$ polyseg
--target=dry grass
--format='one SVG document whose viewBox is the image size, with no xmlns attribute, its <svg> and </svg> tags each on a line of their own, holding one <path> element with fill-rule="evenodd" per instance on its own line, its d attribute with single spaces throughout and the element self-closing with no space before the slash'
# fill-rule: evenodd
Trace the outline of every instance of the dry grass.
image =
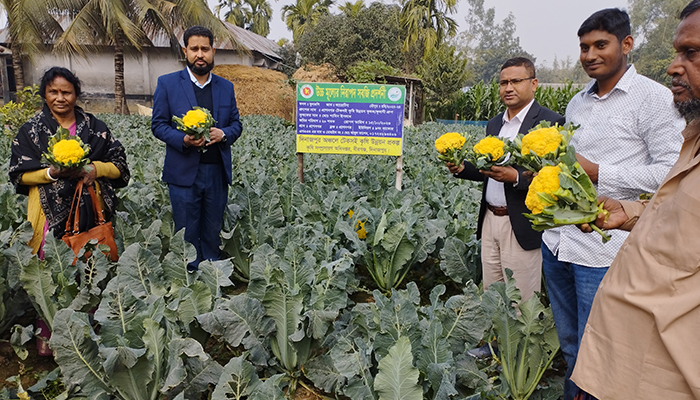
<svg viewBox="0 0 700 400">
<path fill-rule="evenodd" d="M 273 115 L 292 121 L 295 104 L 295 90 L 286 83 L 286 75 L 277 71 L 241 65 L 216 65 L 212 72 L 234 83 L 237 105 L 241 115 Z"/>
<path fill-rule="evenodd" d="M 298 69 L 295 73 L 292 78 L 298 81 L 305 82 L 341 82 L 337 76 L 334 67 L 329 64 L 322 64 L 320 65 L 306 65 Z"/>
</svg>

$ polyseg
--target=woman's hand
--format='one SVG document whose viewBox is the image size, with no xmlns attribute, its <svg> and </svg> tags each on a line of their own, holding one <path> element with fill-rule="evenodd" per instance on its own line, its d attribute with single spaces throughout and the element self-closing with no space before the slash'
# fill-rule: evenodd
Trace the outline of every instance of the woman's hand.
<svg viewBox="0 0 700 400">
<path fill-rule="evenodd" d="M 90 186 L 95 180 L 97 176 L 96 175 L 96 168 L 94 164 L 90 162 L 85 168 L 81 168 L 81 175 L 84 185 Z"/>
<path fill-rule="evenodd" d="M 53 166 L 49 166 L 49 174 L 51 178 L 58 179 L 66 179 L 70 180 L 77 179 L 81 178 L 81 168 L 57 168 Z"/>
</svg>

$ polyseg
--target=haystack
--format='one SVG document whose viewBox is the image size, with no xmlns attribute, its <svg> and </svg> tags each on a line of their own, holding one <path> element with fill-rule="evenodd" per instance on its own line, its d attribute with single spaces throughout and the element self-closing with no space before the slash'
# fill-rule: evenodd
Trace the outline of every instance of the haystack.
<svg viewBox="0 0 700 400">
<path fill-rule="evenodd" d="M 308 64 L 298 69 L 292 76 L 293 79 L 302 82 L 341 82 L 335 73 L 335 69 L 331 64 L 325 63 L 326 64 L 314 65 Z"/>
<path fill-rule="evenodd" d="M 277 71 L 241 65 L 218 65 L 211 71 L 215 74 L 233 82 L 236 96 L 237 105 L 241 116 L 248 115 L 274 115 L 292 121 L 295 107 L 295 89 L 288 84 L 286 75 Z"/>
</svg>

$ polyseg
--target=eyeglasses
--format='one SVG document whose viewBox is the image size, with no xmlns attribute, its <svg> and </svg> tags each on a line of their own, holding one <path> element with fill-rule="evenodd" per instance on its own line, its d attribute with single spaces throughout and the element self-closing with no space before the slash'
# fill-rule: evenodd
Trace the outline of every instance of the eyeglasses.
<svg viewBox="0 0 700 400">
<path fill-rule="evenodd" d="M 499 81 L 499 85 L 502 87 L 507 87 L 510 83 L 514 86 L 524 81 L 529 80 L 535 79 L 535 77 L 531 77 L 527 78 L 517 78 L 509 80 L 503 80 Z"/>
</svg>

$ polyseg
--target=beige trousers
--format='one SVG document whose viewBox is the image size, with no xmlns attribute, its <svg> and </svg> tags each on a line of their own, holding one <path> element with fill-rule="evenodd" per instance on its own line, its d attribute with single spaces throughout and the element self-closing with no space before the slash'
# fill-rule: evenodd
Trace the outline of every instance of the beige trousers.
<svg viewBox="0 0 700 400">
<path fill-rule="evenodd" d="M 481 246 L 481 254 L 484 291 L 490 284 L 498 281 L 503 282 L 506 276 L 505 269 L 507 268 L 513 271 L 513 277 L 516 281 L 516 286 L 521 292 L 523 302 L 531 297 L 535 291 L 539 292 L 541 288 L 542 260 L 541 249 L 525 250 L 518 243 L 514 233 L 508 216 L 495 216 L 492 211 L 487 210 L 485 216 L 482 229 Z"/>
</svg>

